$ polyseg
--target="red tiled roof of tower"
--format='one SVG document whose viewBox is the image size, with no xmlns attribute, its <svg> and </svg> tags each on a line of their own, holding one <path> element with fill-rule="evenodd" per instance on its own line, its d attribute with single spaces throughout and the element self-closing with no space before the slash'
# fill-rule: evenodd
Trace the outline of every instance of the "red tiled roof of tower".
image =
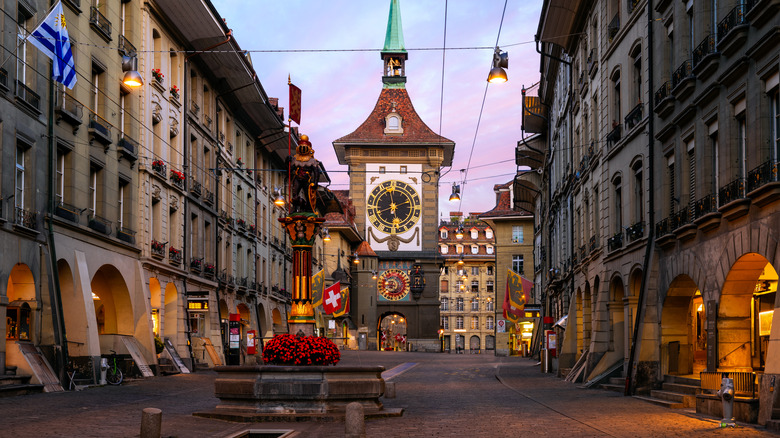
<svg viewBox="0 0 780 438">
<path fill-rule="evenodd" d="M 364 256 L 373 257 L 377 257 L 377 255 L 371 247 L 368 242 L 364 241 L 357 247 L 356 251 L 357 255 L 362 257 Z"/>
<path fill-rule="evenodd" d="M 364 122 L 353 132 L 334 141 L 334 143 L 392 143 L 390 144 L 419 142 L 426 143 L 452 143 L 452 141 L 435 133 L 424 123 L 415 110 L 406 89 L 383 88 L 374 109 Z M 393 103 L 395 103 L 395 110 L 402 118 L 403 135 L 385 134 L 385 118 L 393 109 Z"/>
</svg>

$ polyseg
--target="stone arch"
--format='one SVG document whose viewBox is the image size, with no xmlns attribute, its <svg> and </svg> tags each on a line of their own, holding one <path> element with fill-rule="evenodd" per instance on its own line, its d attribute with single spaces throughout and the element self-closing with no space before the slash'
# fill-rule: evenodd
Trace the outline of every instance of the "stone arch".
<svg viewBox="0 0 780 438">
<path fill-rule="evenodd" d="M 662 305 L 660 346 L 661 350 L 661 372 L 665 374 L 685 375 L 704 370 L 706 363 L 706 348 L 705 315 L 701 290 L 695 281 L 689 275 L 679 274 L 669 285 Z"/>
<path fill-rule="evenodd" d="M 94 298 L 84 296 L 76 284 L 73 270 L 68 262 L 64 259 L 60 259 L 57 263 L 58 274 L 65 327 L 65 331 L 69 342 L 68 353 L 70 357 L 83 357 L 90 356 L 91 351 L 95 354 L 99 354 L 99 344 L 97 339 L 93 336 L 96 332 L 95 325 L 94 309 L 91 305 Z M 89 308 L 84 304 L 90 304 Z"/>
<path fill-rule="evenodd" d="M 164 291 L 163 318 L 161 332 L 165 337 L 175 338 L 180 331 L 179 329 L 179 322 L 183 315 L 180 315 L 180 303 L 178 295 L 178 290 L 174 282 L 168 282 L 165 287 Z"/>
<path fill-rule="evenodd" d="M 625 329 L 626 325 L 625 322 L 626 318 L 625 316 L 624 301 L 626 293 L 622 277 L 617 272 L 612 275 L 609 286 L 609 300 L 607 304 L 610 326 L 609 350 L 621 353 L 626 351 L 625 345 L 626 337 Z"/>
<path fill-rule="evenodd" d="M 406 335 L 407 331 L 407 319 L 401 312 L 395 311 L 387 311 L 380 315 L 377 321 L 377 345 L 382 349 L 396 349 L 400 347 L 395 339 L 396 334 Z M 460 342 L 462 343 L 465 341 L 461 335 Z M 458 344 L 461 348 L 465 345 Z"/>
<path fill-rule="evenodd" d="M 90 285 L 93 296 L 93 304 L 95 312 L 97 332 L 100 337 L 133 336 L 135 332 L 135 317 L 129 290 L 121 273 L 114 265 L 104 265 L 97 269 L 92 277 Z M 107 354 L 113 346 L 118 344 L 118 340 L 101 341 L 101 354 Z"/>
<path fill-rule="evenodd" d="M 592 291 L 588 283 L 583 293 L 582 304 L 582 317 L 581 321 L 582 329 L 582 343 L 583 351 L 587 350 L 591 350 L 592 328 L 592 318 L 593 314 L 592 309 Z"/>
<path fill-rule="evenodd" d="M 583 293 L 582 289 L 578 288 L 575 294 L 575 320 L 567 322 L 567 326 L 574 330 L 574 334 L 576 337 L 576 352 L 575 356 L 578 357 L 583 350 L 583 328 L 580 323 L 583 319 Z M 589 289 L 589 285 L 586 282 L 585 287 Z"/>
</svg>

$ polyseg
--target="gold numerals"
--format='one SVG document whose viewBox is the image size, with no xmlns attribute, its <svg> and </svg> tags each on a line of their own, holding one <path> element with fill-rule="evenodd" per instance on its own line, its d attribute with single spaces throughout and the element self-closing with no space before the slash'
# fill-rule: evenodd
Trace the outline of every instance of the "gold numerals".
<svg viewBox="0 0 780 438">
<path fill-rule="evenodd" d="M 367 214 L 372 225 L 379 231 L 386 234 L 401 234 L 412 228 L 419 220 L 421 213 L 421 204 L 419 196 L 413 187 L 401 181 L 389 180 L 381 183 L 374 188 L 369 195 L 367 202 Z"/>
</svg>

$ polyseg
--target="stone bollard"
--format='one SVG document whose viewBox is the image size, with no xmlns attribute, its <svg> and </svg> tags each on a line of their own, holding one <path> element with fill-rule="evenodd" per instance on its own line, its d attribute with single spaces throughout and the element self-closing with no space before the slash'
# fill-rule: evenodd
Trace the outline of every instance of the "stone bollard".
<svg viewBox="0 0 780 438">
<path fill-rule="evenodd" d="M 142 416 L 140 438 L 160 438 L 161 434 L 161 424 L 162 414 L 160 409 L 154 408 L 145 408 L 142 412 Z"/>
<path fill-rule="evenodd" d="M 390 399 L 394 399 L 396 396 L 395 383 L 393 382 L 386 382 L 385 384 L 385 388 L 384 397 Z"/>
<path fill-rule="evenodd" d="M 345 438 L 366 438 L 364 412 L 363 406 L 358 402 L 351 402 L 346 406 L 345 425 Z"/>
</svg>

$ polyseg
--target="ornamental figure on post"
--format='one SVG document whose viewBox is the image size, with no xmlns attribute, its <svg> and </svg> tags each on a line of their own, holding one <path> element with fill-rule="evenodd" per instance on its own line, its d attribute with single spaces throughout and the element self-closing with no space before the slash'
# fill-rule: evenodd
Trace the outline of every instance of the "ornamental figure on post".
<svg viewBox="0 0 780 438">
<path fill-rule="evenodd" d="M 314 158 L 311 144 L 306 135 L 301 135 L 295 154 L 289 158 L 290 213 L 279 220 L 285 228 L 292 244 L 293 251 L 292 306 L 288 319 L 289 332 L 295 334 L 301 332 L 308 337 L 314 335 L 314 312 L 311 301 L 312 247 L 319 233 L 321 225 L 325 220 L 317 210 L 317 195 L 320 172 L 320 162 Z"/>
<path fill-rule="evenodd" d="M 319 179 L 320 163 L 313 155 L 314 151 L 309 141 L 307 135 L 301 135 L 296 151 L 295 155 L 288 158 L 290 160 L 291 198 L 291 213 L 314 213 L 316 209 L 316 198 L 317 184 Z"/>
</svg>

